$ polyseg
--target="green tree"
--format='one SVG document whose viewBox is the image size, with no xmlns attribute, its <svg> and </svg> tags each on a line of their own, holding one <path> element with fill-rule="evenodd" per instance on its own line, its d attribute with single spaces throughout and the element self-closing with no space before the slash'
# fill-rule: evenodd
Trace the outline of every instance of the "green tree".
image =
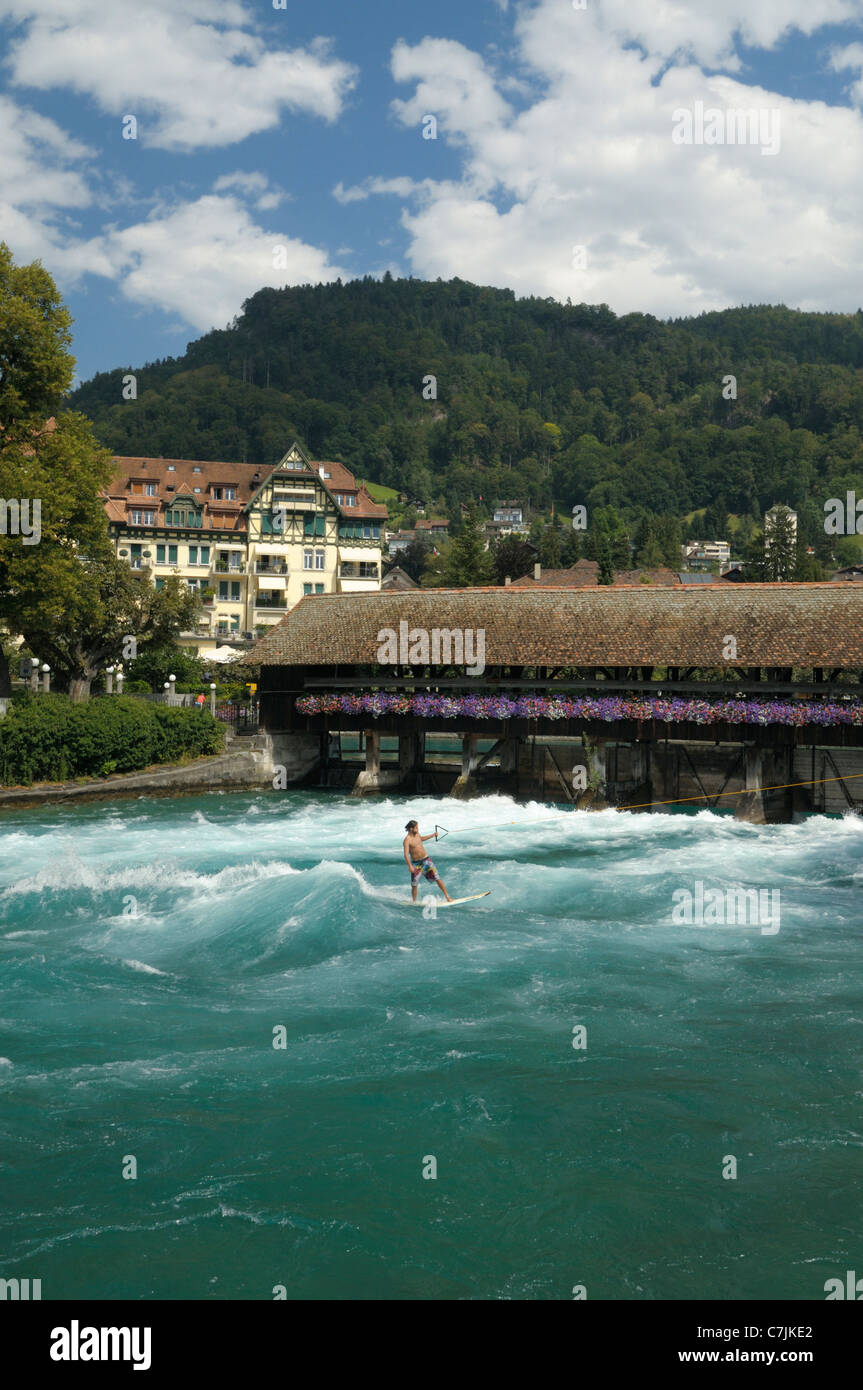
<svg viewBox="0 0 863 1390">
<path fill-rule="evenodd" d="M 445 587 L 472 587 L 494 583 L 494 570 L 492 558 L 487 549 L 484 533 L 473 509 L 469 507 L 459 534 L 451 543 L 442 569 L 441 580 Z"/>
<path fill-rule="evenodd" d="M 797 552 L 796 533 L 789 509 L 779 505 L 769 516 L 765 522 L 764 541 L 764 571 L 766 580 L 775 582 L 790 580 L 794 576 L 797 566 Z"/>
<path fill-rule="evenodd" d="M 124 663 L 124 672 L 129 680 L 144 680 L 159 693 L 171 674 L 176 677 L 178 684 L 204 684 L 204 661 L 196 652 L 172 642 L 161 642 L 151 641 L 131 663 Z"/>
<path fill-rule="evenodd" d="M 85 416 L 59 409 L 61 395 L 71 382 L 75 363 L 68 351 L 70 320 L 52 280 L 39 264 L 16 267 L 5 244 L 0 243 L 0 495 L 30 509 L 31 534 L 0 533 L 0 620 L 10 633 L 23 636 L 40 660 L 50 659 L 50 647 L 39 645 L 52 625 L 57 635 L 69 630 L 68 604 L 86 606 L 83 560 L 107 560 L 110 548 L 100 491 L 107 486 L 112 472 L 111 455 L 97 445 Z M 0 648 L 0 694 L 10 692 L 9 664 Z M 38 530 L 31 525 L 38 514 Z"/>
<path fill-rule="evenodd" d="M 432 549 L 430 542 L 416 537 L 404 549 L 396 554 L 395 563 L 416 582 L 420 581 Z"/>
<path fill-rule="evenodd" d="M 200 603 L 181 578 L 172 575 L 159 590 L 145 577 L 139 577 L 126 564 L 110 555 L 96 559 L 67 554 L 62 574 L 50 558 L 46 562 L 52 576 L 60 580 L 57 590 L 49 593 L 35 585 L 16 601 L 15 622 L 31 649 L 48 662 L 74 701 L 88 699 L 92 680 L 104 664 L 120 660 L 131 636 L 139 649 L 150 643 L 164 647 L 182 630 L 192 629 Z"/>
<path fill-rule="evenodd" d="M 492 557 L 498 585 L 504 585 L 508 577 L 515 580 L 531 573 L 535 560 L 536 550 L 527 542 L 514 534 L 497 538 L 492 547 Z"/>
<path fill-rule="evenodd" d="M 598 561 L 599 565 L 598 584 L 603 585 L 612 585 L 614 580 L 614 568 L 611 549 L 611 543 L 607 533 L 603 531 L 600 536 L 598 547 Z"/>
</svg>

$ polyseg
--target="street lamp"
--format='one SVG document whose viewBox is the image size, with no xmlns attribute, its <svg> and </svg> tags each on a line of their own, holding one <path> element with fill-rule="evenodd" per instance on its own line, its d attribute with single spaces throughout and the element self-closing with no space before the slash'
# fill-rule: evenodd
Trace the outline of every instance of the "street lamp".
<svg viewBox="0 0 863 1390">
<path fill-rule="evenodd" d="M 49 693 L 50 687 L 50 668 L 48 664 L 44 663 L 41 668 L 42 674 L 42 689 L 43 693 Z"/>
</svg>

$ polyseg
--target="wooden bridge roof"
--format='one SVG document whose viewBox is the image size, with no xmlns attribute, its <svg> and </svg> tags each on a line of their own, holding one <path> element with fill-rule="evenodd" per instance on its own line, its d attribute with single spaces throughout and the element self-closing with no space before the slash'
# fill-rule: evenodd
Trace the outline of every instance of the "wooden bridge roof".
<svg viewBox="0 0 863 1390">
<path fill-rule="evenodd" d="M 863 668 L 863 592 L 855 586 L 788 584 L 719 584 L 677 589 L 604 587 L 582 590 L 493 588 L 308 596 L 256 643 L 249 659 L 264 666 L 368 665 L 376 662 L 381 629 L 399 630 L 400 621 L 415 629 L 485 630 L 485 665 L 750 666 Z M 725 658 L 722 651 L 731 635 L 737 642 L 737 659 Z"/>
</svg>

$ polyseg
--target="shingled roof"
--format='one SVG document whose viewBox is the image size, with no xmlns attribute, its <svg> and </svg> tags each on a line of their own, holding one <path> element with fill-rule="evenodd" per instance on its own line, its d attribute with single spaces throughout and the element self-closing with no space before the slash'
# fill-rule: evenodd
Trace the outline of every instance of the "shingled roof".
<svg viewBox="0 0 863 1390">
<path fill-rule="evenodd" d="M 485 665 L 637 665 L 863 667 L 863 593 L 854 586 L 788 583 L 680 588 L 515 589 L 421 590 L 408 593 L 325 595 L 305 598 L 255 645 L 249 660 L 262 665 L 366 665 L 376 662 L 380 631 L 406 622 L 410 628 L 485 630 Z M 730 635 L 737 640 L 737 658 L 727 660 L 722 653 Z"/>
</svg>

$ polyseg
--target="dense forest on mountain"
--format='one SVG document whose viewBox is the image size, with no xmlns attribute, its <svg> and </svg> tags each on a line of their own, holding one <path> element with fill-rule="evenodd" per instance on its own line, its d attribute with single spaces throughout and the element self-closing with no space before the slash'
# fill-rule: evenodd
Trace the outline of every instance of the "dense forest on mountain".
<svg viewBox="0 0 863 1390">
<path fill-rule="evenodd" d="M 481 517 L 497 499 L 517 499 L 537 514 L 568 514 L 576 503 L 622 517 L 631 531 L 649 515 L 681 518 L 706 507 L 741 517 L 748 531 L 776 501 L 799 510 L 804 535 L 823 537 L 824 502 L 852 490 L 863 498 L 863 311 L 846 314 L 802 313 L 782 307 L 749 306 L 668 322 L 638 313 L 617 317 L 607 306 L 573 305 L 455 281 L 436 283 L 387 277 L 319 286 L 262 290 L 249 299 L 235 323 L 190 343 L 184 356 L 101 373 L 75 390 L 68 404 L 92 417 L 100 441 L 115 452 L 275 464 L 295 436 L 314 458 L 341 460 L 361 478 L 385 484 L 450 515 L 472 501 Z M 136 377 L 137 399 L 123 399 L 123 378 Z M 701 518 L 683 528 L 697 535 Z"/>
</svg>

